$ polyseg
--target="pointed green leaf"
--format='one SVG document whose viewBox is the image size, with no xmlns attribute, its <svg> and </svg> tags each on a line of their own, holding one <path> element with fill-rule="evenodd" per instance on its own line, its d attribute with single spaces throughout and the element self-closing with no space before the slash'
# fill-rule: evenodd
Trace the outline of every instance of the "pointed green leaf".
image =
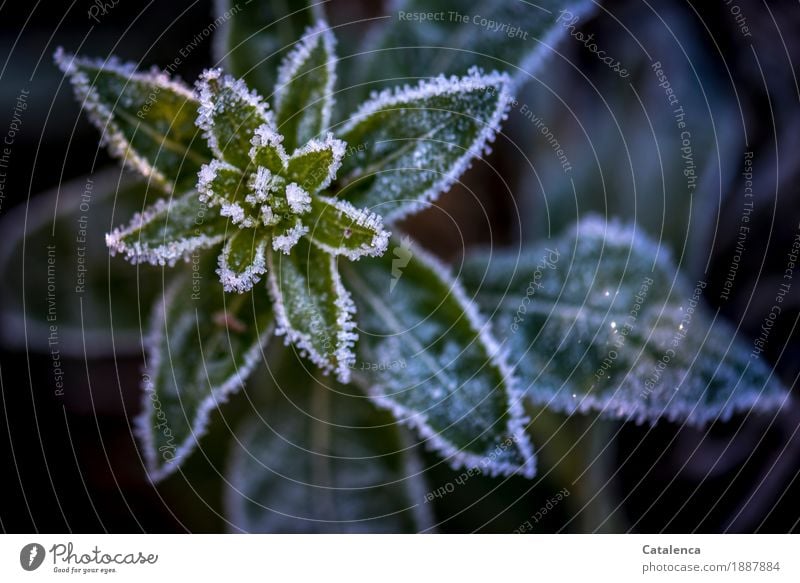
<svg viewBox="0 0 800 583">
<path fill-rule="evenodd" d="M 288 177 L 310 193 L 315 193 L 327 187 L 336 176 L 345 154 L 345 145 L 341 140 L 335 139 L 330 132 L 324 140 L 312 139 L 301 148 L 294 151 L 288 162 Z"/>
<path fill-rule="evenodd" d="M 209 260 L 205 260 L 189 273 L 184 272 L 165 292 L 163 300 L 154 310 L 142 383 L 144 391 L 142 412 L 136 419 L 137 432 L 142 442 L 150 479 L 157 481 L 176 471 L 186 457 L 196 448 L 199 438 L 206 432 L 209 415 L 243 385 L 252 370 L 261 359 L 261 352 L 272 331 L 272 309 L 267 295 L 262 288 L 240 296 L 226 294 L 215 277 L 207 277 L 212 268 Z"/>
<path fill-rule="evenodd" d="M 507 112 L 510 102 L 509 77 L 496 73 L 484 75 L 474 70 L 464 78 L 439 78 L 421 83 L 417 86 L 385 91 L 364 104 L 337 133 L 354 150 L 345 159 L 339 174 L 343 183 L 339 195 L 359 207 L 370 208 L 390 221 L 419 210 L 449 188 L 463 173 L 473 159 L 487 150 Z"/>
<path fill-rule="evenodd" d="M 137 354 L 141 352 L 141 317 L 146 318 L 162 280 L 162 273 L 147 269 L 135 270 L 123 261 L 110 261 L 104 242 L 105 234 L 117 215 L 127 217 L 142 207 L 148 195 L 161 195 L 161 191 L 154 192 L 145 181 L 114 167 L 81 179 L 63 182 L 53 190 L 31 198 L 30 202 L 3 212 L 0 221 L 3 243 L 0 250 L 0 341 L 5 346 L 23 350 L 45 352 L 80 358 L 98 356 Z M 51 342 L 52 325 L 57 327 L 57 345 Z"/>
<path fill-rule="evenodd" d="M 216 0 L 215 4 L 216 20 L 220 25 L 215 34 L 214 53 L 215 62 L 220 63 L 236 77 L 245 79 L 247 84 L 266 96 L 271 95 L 275 87 L 279 64 L 305 30 L 315 20 L 322 19 L 323 11 L 320 3 L 302 0 L 282 0 L 239 2 L 228 0 Z"/>
<path fill-rule="evenodd" d="M 271 386 L 269 402 L 243 424 L 233 443 L 225 502 L 226 514 L 234 529 L 246 532 L 297 533 L 378 533 L 417 532 L 432 525 L 429 507 L 420 503 L 427 491 L 415 450 L 409 447 L 389 416 L 375 409 L 363 395 L 350 393 L 346 387 L 318 385 L 293 354 L 281 357 L 292 362 L 272 371 L 278 386 Z"/>
<path fill-rule="evenodd" d="M 288 157 L 283 145 L 283 136 L 279 134 L 270 122 L 261 126 L 256 129 L 251 141 L 252 146 L 249 152 L 250 159 L 254 166 L 266 168 L 272 173 L 283 173 L 288 163 Z"/>
<path fill-rule="evenodd" d="M 241 192 L 246 189 L 245 176 L 238 168 L 215 159 L 201 167 L 198 175 L 197 188 L 201 202 L 206 203 L 210 206 L 218 206 L 226 202 L 234 202 L 243 199 Z"/>
<path fill-rule="evenodd" d="M 334 255 L 342 255 L 354 261 L 363 256 L 381 256 L 388 246 L 389 232 L 384 229 L 382 218 L 374 213 L 357 208 L 346 201 L 319 196 L 312 197 L 311 211 L 305 223 L 309 226 L 308 238 L 318 247 L 327 253 Z"/>
<path fill-rule="evenodd" d="M 279 132 L 286 137 L 287 143 L 286 147 L 290 149 L 300 146 L 328 129 L 333 105 L 333 89 L 336 73 L 335 38 L 325 22 L 320 20 L 315 26 L 308 29 L 285 58 L 279 70 L 274 99 L 277 123 Z"/>
<path fill-rule="evenodd" d="M 201 165 L 209 160 L 211 155 L 195 124 L 199 102 L 190 88 L 169 79 L 167 75 L 155 69 L 148 73 L 137 73 L 134 64 L 124 64 L 113 58 L 105 61 L 80 58 L 59 49 L 54 56 L 56 63 L 69 78 L 78 99 L 94 124 L 102 133 L 102 140 L 108 147 L 111 154 L 142 175 L 153 180 L 168 191 L 185 189 L 194 186 L 196 174 Z"/>
<path fill-rule="evenodd" d="M 301 239 L 291 254 L 269 253 L 269 286 L 274 302 L 278 328 L 275 334 L 286 336 L 287 343 L 292 342 L 317 365 L 327 372 L 334 371 L 341 382 L 348 382 L 350 377 L 350 367 L 354 361 L 353 347 L 357 339 L 353 317 L 355 309 L 349 293 L 342 284 L 337 267 L 336 258 L 309 244 Z"/>
<path fill-rule="evenodd" d="M 220 69 L 210 69 L 203 73 L 197 83 L 200 102 L 196 123 L 202 129 L 212 151 L 216 157 L 224 160 L 244 171 L 248 169 L 251 163 L 250 154 L 256 130 L 263 126 L 274 127 L 271 114 L 268 110 L 268 105 L 258 93 L 251 91 L 243 81 L 223 74 Z"/>
<path fill-rule="evenodd" d="M 499 346 L 492 339 L 488 327 L 456 281 L 452 280 L 442 265 L 406 240 L 401 252 L 347 264 L 342 274 L 358 305 L 360 335 L 359 356 L 368 366 L 353 371 L 353 379 L 364 386 L 377 404 L 392 411 L 398 420 L 417 429 L 430 446 L 442 454 L 455 467 L 477 467 L 491 474 L 520 474 L 530 477 L 535 474 L 535 457 L 524 430 L 525 420 L 522 411 L 522 395 L 516 388 Z M 401 361 L 408 364 L 404 369 L 390 364 Z"/>
<path fill-rule="evenodd" d="M 106 235 L 106 243 L 112 255 L 120 253 L 131 263 L 149 263 L 155 265 L 173 265 L 180 259 L 188 260 L 193 252 L 211 247 L 222 241 L 225 229 L 225 221 L 201 202 L 197 192 L 192 191 L 170 200 L 161 199 L 140 213 L 136 214 L 127 226 L 117 229 Z"/>
<path fill-rule="evenodd" d="M 266 261 L 265 254 L 267 241 L 252 229 L 234 230 L 232 235 L 227 239 L 219 257 L 219 266 L 217 270 L 224 290 L 230 292 L 242 293 L 250 290 L 261 278 L 266 271 Z"/>
<path fill-rule="evenodd" d="M 572 230 L 557 240 L 515 253 L 478 254 L 468 260 L 461 276 L 468 288 L 476 291 L 485 312 L 491 314 L 497 337 L 508 342 L 513 365 L 528 387 L 527 396 L 536 404 L 567 412 L 599 411 L 609 417 L 646 421 L 660 418 L 697 424 L 728 417 L 736 411 L 771 410 L 781 405 L 787 394 L 758 355 L 757 345 L 743 341 L 722 319 L 712 317 L 703 303 L 704 280 L 689 286 L 680 276 L 668 252 L 632 227 L 593 217 L 582 221 Z"/>
</svg>

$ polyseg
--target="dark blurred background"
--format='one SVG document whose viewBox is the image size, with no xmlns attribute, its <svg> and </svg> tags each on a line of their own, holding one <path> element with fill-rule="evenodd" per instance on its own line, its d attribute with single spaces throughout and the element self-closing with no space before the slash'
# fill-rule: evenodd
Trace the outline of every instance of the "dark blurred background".
<svg viewBox="0 0 800 583">
<path fill-rule="evenodd" d="M 478 164 L 465 179 L 475 198 L 457 187 L 441 201 L 448 220 L 434 210 L 404 225 L 425 244 L 447 259 L 458 258 L 466 245 L 548 236 L 553 225 L 565 225 L 590 211 L 639 220 L 650 235 L 665 240 L 691 279 L 705 274 L 710 284 L 707 302 L 755 338 L 785 266 L 785 252 L 797 232 L 800 210 L 796 188 L 799 179 L 800 107 L 796 60 L 800 55 L 800 4 L 736 0 L 753 36 L 744 37 L 726 2 L 661 2 L 652 8 L 638 0 L 612 0 L 581 23 L 612 54 L 628 64 L 637 94 L 620 88 L 594 56 L 566 38 L 556 47 L 560 53 L 519 96 L 546 121 L 571 158 L 575 193 L 547 144 L 516 111 L 506 125 L 507 138 L 497 142 L 491 168 Z M 4 319 L 5 335 L 0 351 L 0 464 L 3 469 L 0 526 L 5 532 L 170 532 L 223 530 L 220 471 L 224 468 L 225 441 L 210 439 L 182 473 L 156 488 L 147 482 L 129 423 L 139 408 L 137 350 L 116 358 L 63 358 L 65 395 L 54 395 L 51 356 L 26 347 L 29 338 Z M 211 2 L 138 2 L 122 0 L 95 24 L 86 16 L 91 3 L 0 3 L 0 134 L 6 130 L 21 92 L 28 92 L 27 105 L 12 149 L 0 214 L 25 221 L 25 204 L 36 195 L 77 179 L 106 167 L 114 167 L 51 59 L 56 46 L 101 58 L 111 54 L 149 66 L 166 63 L 213 19 Z M 619 501 L 615 523 L 638 532 L 797 531 L 800 448 L 796 435 L 800 413 L 788 409 L 777 418 L 752 416 L 698 431 L 661 423 L 655 426 L 613 426 L 616 471 L 609 483 Z M 556 481 L 531 488 L 527 481 L 512 479 L 498 488 L 493 480 L 479 477 L 435 508 L 441 531 L 511 531 L 559 487 Z M 702 182 L 688 216 L 685 203 L 671 194 L 683 180 L 677 148 L 664 146 L 662 160 L 655 159 L 652 135 L 673 134 L 673 123 L 642 50 L 662 62 L 690 115 Z M 800 311 L 800 285 L 794 285 L 765 353 L 786 385 L 794 387 L 800 366 L 800 341 L 794 331 Z M 751 232 L 730 300 L 718 299 L 734 251 L 741 210 L 743 154 L 754 151 L 755 203 Z M 344 22 L 382 12 L 378 3 L 334 1 L 327 6 L 330 20 Z M 207 41 L 185 59 L 179 74 L 191 82 L 211 60 L 212 43 Z M 562 508 L 537 526 L 542 532 L 580 529 Z M 235 398 L 213 430 L 222 434 L 242 403 Z M 455 475 L 438 463 L 428 477 L 431 484 L 446 483 Z"/>
</svg>

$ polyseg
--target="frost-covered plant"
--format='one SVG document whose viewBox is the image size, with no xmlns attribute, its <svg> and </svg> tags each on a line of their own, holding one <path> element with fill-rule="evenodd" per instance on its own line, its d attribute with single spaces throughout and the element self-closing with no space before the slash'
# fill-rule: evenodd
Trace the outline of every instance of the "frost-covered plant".
<svg viewBox="0 0 800 583">
<path fill-rule="evenodd" d="M 546 407 L 563 413 L 594 412 L 609 418 L 651 422 L 662 417 L 699 424 L 743 410 L 778 408 L 786 396 L 766 366 L 703 309 L 700 298 L 704 284 L 687 285 L 667 254 L 631 224 L 610 223 L 595 217 L 583 220 L 559 239 L 521 251 L 477 253 L 468 258 L 457 275 L 397 230 L 397 221 L 424 208 L 452 186 L 475 158 L 487 153 L 508 112 L 519 75 L 483 71 L 462 61 L 475 53 L 462 51 L 416 85 L 380 90 L 346 116 L 334 104 L 337 63 L 333 33 L 315 11 L 298 11 L 304 19 L 316 14 L 273 76 L 245 50 L 253 23 L 238 19 L 228 29 L 228 45 L 240 48 L 225 60 L 243 79 L 209 68 L 192 88 L 156 70 L 143 72 L 114 60 L 103 62 L 57 52 L 56 59 L 110 150 L 164 196 L 105 237 L 109 250 L 134 263 L 179 267 L 154 310 L 143 379 L 144 409 L 136 422 L 151 478 L 158 481 L 178 469 L 207 429 L 209 414 L 243 385 L 276 334 L 340 383 L 361 386 L 371 401 L 414 430 L 455 468 L 477 468 L 491 475 L 535 476 L 536 465 L 525 408 Z M 260 453 L 234 456 L 231 479 L 242 496 L 255 504 L 277 488 L 262 468 L 272 462 L 285 474 L 282 435 L 303 426 L 281 418 L 273 436 L 254 418 L 242 433 L 245 444 Z M 553 16 L 500 2 L 491 15 L 499 22 L 518 22 L 554 39 Z M 505 39 L 493 46 L 507 62 L 534 68 L 542 53 Z M 364 403 L 337 391 L 331 410 L 340 426 L 357 425 Z M 230 511 L 241 528 L 279 528 L 258 519 L 260 508 L 234 506 Z M 445 23 L 404 45 L 419 46 L 450 34 Z M 368 443 L 352 459 L 388 463 Z M 398 24 L 384 39 L 423 34 Z M 318 403 L 299 386 L 297 400 Z M 330 455 L 346 457 L 340 450 L 334 435 Z M 397 65 L 387 51 L 386 75 Z"/>
</svg>

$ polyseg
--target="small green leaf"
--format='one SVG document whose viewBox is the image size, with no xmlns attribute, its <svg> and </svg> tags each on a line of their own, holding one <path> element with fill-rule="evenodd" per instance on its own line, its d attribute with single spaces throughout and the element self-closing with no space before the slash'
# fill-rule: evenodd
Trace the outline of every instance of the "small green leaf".
<svg viewBox="0 0 800 583">
<path fill-rule="evenodd" d="M 76 96 L 94 124 L 102 133 L 102 142 L 107 145 L 111 154 L 142 175 L 151 179 L 169 191 L 193 187 L 198 169 L 212 157 L 195 124 L 198 102 L 190 88 L 169 79 L 167 75 L 155 69 L 148 73 L 137 73 L 134 64 L 123 64 L 113 58 L 105 61 L 80 58 L 58 49 L 54 57 L 56 62 L 72 83 Z"/>
<path fill-rule="evenodd" d="M 142 383 L 144 391 L 142 413 L 136 418 L 137 432 L 142 441 L 150 479 L 157 481 L 176 471 L 186 457 L 196 448 L 199 438 L 206 432 L 209 415 L 241 387 L 261 357 L 261 352 L 272 331 L 272 309 L 267 295 L 261 290 L 233 297 L 225 293 L 216 278 L 206 276 L 212 268 L 207 259 L 189 273 L 184 272 L 165 292 L 163 300 L 154 310 Z"/>
<path fill-rule="evenodd" d="M 281 358 L 292 362 L 272 370 L 276 384 L 268 387 L 269 401 L 239 427 L 232 448 L 225 495 L 226 518 L 231 521 L 233 529 L 246 532 L 295 533 L 385 533 L 416 532 L 431 527 L 433 520 L 428 506 L 420 502 L 427 491 L 415 450 L 407 446 L 399 429 L 387 414 L 375 409 L 363 395 L 350 393 L 346 387 L 318 385 L 293 354 L 286 354 Z"/>
<path fill-rule="evenodd" d="M 389 232 L 384 229 L 381 217 L 373 213 L 355 207 L 347 201 L 318 196 L 312 198 L 310 217 L 306 220 L 309 226 L 308 238 L 320 249 L 332 255 L 342 255 L 354 261 L 363 256 L 378 256 L 383 254 L 388 246 Z"/>
<path fill-rule="evenodd" d="M 248 169 L 251 162 L 250 154 L 256 130 L 263 126 L 274 127 L 271 114 L 268 110 L 268 105 L 259 94 L 249 89 L 244 82 L 222 74 L 221 69 L 210 69 L 203 73 L 197 83 L 200 101 L 196 123 L 202 129 L 212 151 L 217 158 L 224 160 L 244 171 Z"/>
<path fill-rule="evenodd" d="M 215 21 L 222 23 L 215 35 L 214 51 L 215 61 L 231 72 L 235 77 L 242 78 L 251 86 L 264 95 L 270 96 L 276 83 L 278 65 L 307 27 L 323 16 L 321 3 L 302 0 L 281 0 L 238 2 L 227 0 L 217 0 L 214 4 L 217 17 Z"/>
<path fill-rule="evenodd" d="M 288 177 L 310 193 L 315 193 L 327 187 L 336 176 L 345 154 L 345 144 L 340 140 L 333 138 L 332 134 L 328 134 L 324 140 L 311 139 L 301 148 L 294 151 L 288 162 Z"/>
<path fill-rule="evenodd" d="M 343 276 L 357 303 L 359 314 L 360 343 L 359 356 L 369 367 L 352 371 L 354 380 L 364 386 L 377 405 L 392 411 L 398 420 L 417 429 L 431 447 L 437 450 L 455 467 L 477 467 L 491 474 L 520 474 L 531 477 L 535 474 L 535 457 L 524 430 L 525 420 L 522 413 L 522 395 L 516 388 L 500 349 L 490 335 L 488 323 L 483 321 L 459 285 L 438 262 L 405 239 L 396 253 L 347 264 Z M 405 369 L 389 365 L 398 361 L 407 362 Z"/>
<path fill-rule="evenodd" d="M 284 138 L 277 132 L 271 123 L 267 123 L 257 128 L 251 142 L 252 146 L 249 153 L 250 159 L 255 166 L 267 168 L 271 173 L 283 173 L 288 163 L 288 157 L 284 148 L 283 143 Z"/>
<path fill-rule="evenodd" d="M 718 317 L 712 317 L 702 301 L 705 280 L 689 286 L 678 273 L 668 251 L 640 233 L 635 227 L 588 217 L 559 239 L 516 253 L 477 254 L 468 259 L 461 276 L 468 288 L 476 292 L 485 312 L 491 314 L 497 337 L 507 341 L 518 375 L 526 380 L 528 397 L 534 402 L 566 413 L 600 411 L 604 416 L 641 422 L 661 418 L 695 424 L 728 417 L 737 411 L 774 409 L 782 404 L 787 395 L 755 350 Z"/>
<path fill-rule="evenodd" d="M 340 174 L 342 185 L 338 195 L 359 207 L 369 208 L 390 221 L 420 210 L 449 188 L 464 172 L 475 157 L 488 150 L 488 143 L 493 140 L 510 105 L 509 80 L 507 76 L 495 73 L 484 75 L 473 69 L 467 77 L 440 78 L 421 82 L 418 86 L 385 91 L 364 104 L 337 132 L 353 149 L 353 153 L 345 158 Z"/>
<path fill-rule="evenodd" d="M 112 255 L 122 253 L 130 263 L 149 263 L 155 265 L 173 265 L 180 259 L 188 260 L 194 252 L 214 246 L 223 240 L 225 229 L 225 219 L 220 218 L 216 213 L 209 212 L 208 207 L 202 202 L 197 192 L 190 191 L 180 197 L 169 200 L 162 199 L 150 206 L 142 213 L 136 214 L 126 227 L 118 228 L 106 235 L 106 243 Z"/>
<path fill-rule="evenodd" d="M 335 81 L 336 57 L 334 51 L 335 39 L 326 22 L 322 21 L 307 30 L 285 58 L 279 70 L 274 99 L 278 131 L 287 138 L 286 147 L 290 150 L 301 145 L 318 136 L 329 127 L 333 100 L 333 88 Z"/>
<path fill-rule="evenodd" d="M 349 293 L 343 286 L 337 269 L 336 258 L 301 240 L 291 255 L 269 253 L 269 288 L 273 298 L 278 326 L 276 334 L 283 335 L 326 372 L 334 370 L 340 382 L 349 382 L 351 366 L 355 359 L 353 348 L 357 339 L 353 317 L 355 309 Z"/>
<path fill-rule="evenodd" d="M 252 229 L 235 230 L 228 238 L 219 257 L 219 266 L 217 270 L 224 290 L 230 292 L 242 293 L 250 290 L 260 279 L 266 271 L 266 261 L 265 254 L 267 241 Z"/>
<path fill-rule="evenodd" d="M 246 189 L 245 177 L 241 171 L 232 165 L 214 159 L 202 166 L 198 174 L 197 188 L 201 202 L 213 206 L 218 206 L 226 202 L 236 202 L 242 199 L 242 191 Z"/>
</svg>

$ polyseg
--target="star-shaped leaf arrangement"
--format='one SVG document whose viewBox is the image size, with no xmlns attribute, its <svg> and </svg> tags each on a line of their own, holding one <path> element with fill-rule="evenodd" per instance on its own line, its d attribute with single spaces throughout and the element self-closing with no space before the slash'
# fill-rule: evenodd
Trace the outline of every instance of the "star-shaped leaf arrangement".
<svg viewBox="0 0 800 583">
<path fill-rule="evenodd" d="M 460 286 L 440 264 L 404 238 L 402 266 L 387 250 L 392 240 L 385 224 L 426 207 L 455 182 L 475 158 L 486 152 L 510 106 L 510 81 L 507 75 L 470 70 L 464 77 L 438 77 L 408 86 L 377 92 L 350 116 L 332 123 L 336 60 L 334 35 L 323 21 L 307 29 L 280 65 L 271 103 L 241 81 L 213 68 L 204 72 L 193 89 L 157 71 L 138 73 L 132 65 L 81 59 L 58 51 L 56 58 L 112 152 L 168 196 L 149 204 L 126 225 L 106 235 L 109 249 L 132 262 L 171 267 L 181 260 L 191 263 L 191 273 L 180 270 L 154 311 L 144 378 L 144 410 L 137 422 L 152 479 L 159 479 L 174 471 L 206 430 L 209 413 L 243 384 L 271 334 L 279 335 L 340 382 L 357 381 L 375 403 L 420 432 L 426 443 L 457 467 L 479 465 L 491 473 L 533 475 L 536 463 L 524 429 L 521 395 L 505 361 L 505 351 L 492 340 L 490 328 Z M 414 365 L 387 375 L 379 363 L 403 357 Z M 357 337 L 357 314 L 365 337 Z"/>
</svg>

